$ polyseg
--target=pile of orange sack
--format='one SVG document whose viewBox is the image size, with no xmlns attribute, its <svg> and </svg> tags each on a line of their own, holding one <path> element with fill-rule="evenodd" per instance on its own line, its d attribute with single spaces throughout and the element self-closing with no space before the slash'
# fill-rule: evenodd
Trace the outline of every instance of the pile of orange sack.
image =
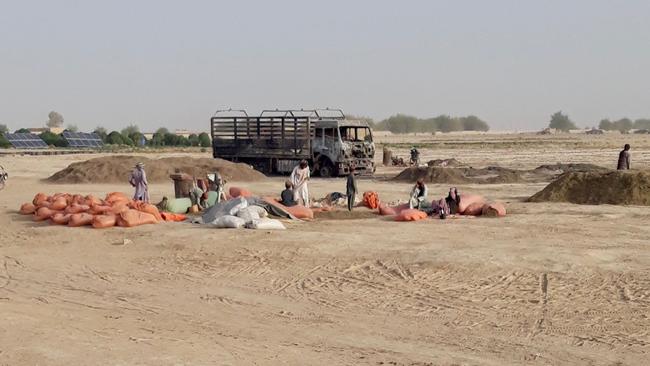
<svg viewBox="0 0 650 366">
<path fill-rule="evenodd" d="M 148 224 L 155 224 L 166 221 L 185 221 L 185 215 L 160 212 L 156 206 L 139 201 L 134 201 L 121 192 L 111 192 L 103 200 L 91 195 L 84 196 L 77 194 L 59 193 L 49 196 L 43 193 L 37 193 L 32 202 L 23 204 L 20 209 L 20 213 L 24 215 L 33 215 L 33 220 L 43 222 L 48 221 L 53 224 L 74 227 L 91 226 L 95 228 L 107 228 L 116 226 L 125 227 L 133 227 Z"/>
<path fill-rule="evenodd" d="M 462 216 L 475 216 L 498 217 L 505 217 L 507 212 L 505 205 L 499 202 L 490 202 L 480 195 L 468 194 L 463 194 L 458 205 L 458 210 L 457 215 Z M 390 206 L 379 203 L 378 211 L 380 215 L 389 216 L 394 216 L 396 221 L 417 221 L 428 218 L 429 214 L 422 210 L 409 208 L 409 204 L 403 204 L 394 206 Z M 436 200 L 431 204 L 435 207 Z"/>
</svg>

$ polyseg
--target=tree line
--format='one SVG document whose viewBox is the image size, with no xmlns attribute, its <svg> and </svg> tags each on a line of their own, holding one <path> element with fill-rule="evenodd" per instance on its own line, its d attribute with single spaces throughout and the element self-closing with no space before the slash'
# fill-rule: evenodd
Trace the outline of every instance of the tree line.
<svg viewBox="0 0 650 366">
<path fill-rule="evenodd" d="M 398 114 L 374 124 L 374 129 L 389 131 L 393 133 L 424 133 L 443 132 L 466 131 L 489 131 L 489 125 L 484 121 L 477 117 L 472 115 L 464 117 L 452 117 L 445 115 L 441 115 L 433 118 L 421 119 L 416 117 L 403 114 Z"/>
<path fill-rule="evenodd" d="M 615 121 L 612 121 L 608 119 L 604 119 L 599 122 L 598 128 L 602 130 L 611 131 L 619 131 L 622 133 L 627 133 L 631 130 L 635 129 L 638 130 L 650 130 L 650 119 L 637 119 L 633 121 L 628 118 L 623 118 Z M 558 129 L 556 130 L 566 131 L 578 129 L 575 123 L 568 116 L 560 111 L 553 114 L 549 124 L 549 128 Z"/>
<path fill-rule="evenodd" d="M 166 146 L 171 147 L 211 147 L 211 137 L 206 133 L 192 134 L 187 137 L 174 134 L 165 128 L 159 128 L 150 139 L 146 139 L 137 126 L 131 125 L 119 131 L 109 131 L 102 127 L 97 127 L 93 132 L 99 136 L 104 144 L 110 145 L 142 147 L 146 146 L 155 147 L 162 147 Z M 66 147 L 69 145 L 62 135 L 53 133 L 49 131 L 44 131 L 38 135 L 47 145 L 58 147 Z M 7 148 L 11 146 L 10 142 L 3 135 L 9 131 L 6 125 L 0 125 L 0 148 Z M 68 126 L 65 131 L 77 132 L 77 128 L 73 126 Z M 15 133 L 31 133 L 26 129 L 22 128 L 15 131 Z"/>
</svg>

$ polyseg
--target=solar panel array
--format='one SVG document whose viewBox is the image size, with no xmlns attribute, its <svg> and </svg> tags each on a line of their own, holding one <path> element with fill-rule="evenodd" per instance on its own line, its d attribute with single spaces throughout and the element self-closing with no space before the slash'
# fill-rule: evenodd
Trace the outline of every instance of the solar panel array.
<svg viewBox="0 0 650 366">
<path fill-rule="evenodd" d="M 47 144 L 37 135 L 32 133 L 7 133 L 3 135 L 9 141 L 14 148 L 25 149 L 33 149 L 48 148 Z"/>
<path fill-rule="evenodd" d="M 82 147 L 86 148 L 101 147 L 104 145 L 101 139 L 98 134 L 94 133 L 84 133 L 64 131 L 63 134 L 64 139 L 68 142 L 69 147 Z"/>
</svg>

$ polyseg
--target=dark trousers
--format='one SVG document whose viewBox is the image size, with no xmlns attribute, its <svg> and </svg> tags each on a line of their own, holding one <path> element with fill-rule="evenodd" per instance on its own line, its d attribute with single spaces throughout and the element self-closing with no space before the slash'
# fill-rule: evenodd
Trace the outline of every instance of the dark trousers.
<svg viewBox="0 0 650 366">
<path fill-rule="evenodd" d="M 352 191 L 353 192 L 347 192 L 347 196 L 348 202 L 347 201 L 348 210 L 351 211 L 353 210 L 355 200 L 356 192 Z"/>
</svg>

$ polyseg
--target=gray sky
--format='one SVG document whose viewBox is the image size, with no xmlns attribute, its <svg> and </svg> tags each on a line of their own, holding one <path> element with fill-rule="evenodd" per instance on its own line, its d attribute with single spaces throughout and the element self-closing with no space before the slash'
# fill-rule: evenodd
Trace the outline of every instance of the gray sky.
<svg viewBox="0 0 650 366">
<path fill-rule="evenodd" d="M 247 108 L 251 113 L 274 107 L 341 107 L 347 112 L 382 119 L 399 112 L 425 117 L 442 114 L 459 115 L 474 114 L 489 122 L 494 129 L 539 129 L 548 123 L 550 114 L 561 109 L 580 125 L 596 125 L 601 118 L 650 117 L 650 1 L 563 0 L 417 1 L 159 1 L 53 1 L 0 1 L 0 122 L 14 128 L 43 125 L 51 109 L 63 114 L 67 122 L 87 131 L 99 125 L 115 130 L 136 122 L 144 131 L 160 127 L 208 130 L 209 117 L 220 107 Z"/>
</svg>

